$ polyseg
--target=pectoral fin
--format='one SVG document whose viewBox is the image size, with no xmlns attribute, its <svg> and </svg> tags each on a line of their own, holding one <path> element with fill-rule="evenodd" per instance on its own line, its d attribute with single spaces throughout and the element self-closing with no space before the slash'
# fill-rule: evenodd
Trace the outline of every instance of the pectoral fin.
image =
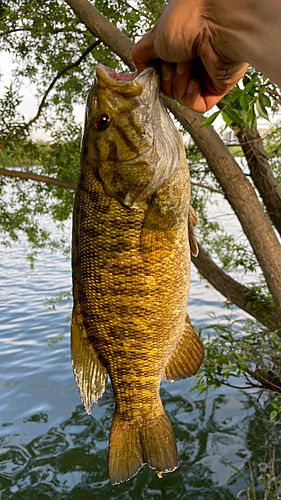
<svg viewBox="0 0 281 500">
<path fill-rule="evenodd" d="M 89 341 L 86 333 L 82 324 L 78 319 L 76 310 L 74 308 L 73 312 L 71 332 L 71 347 L 72 363 L 77 386 L 83 403 L 88 414 L 90 414 L 95 403 L 104 392 L 107 384 L 107 372 L 104 366 L 101 364 L 93 347 Z"/>
<path fill-rule="evenodd" d="M 186 318 L 184 331 L 177 344 L 174 352 L 164 370 L 163 378 L 169 381 L 173 381 L 187 378 L 196 374 L 202 364 L 204 357 L 204 348 L 202 343 L 198 336 L 197 336 L 191 323 L 188 314 Z"/>
<path fill-rule="evenodd" d="M 141 233 L 141 242 L 140 240 L 142 254 L 145 260 L 161 261 L 161 260 L 169 255 L 175 243 L 176 231 L 176 217 L 172 207 L 164 206 L 155 198 L 148 210 L 145 217 Z"/>
<path fill-rule="evenodd" d="M 199 252 L 199 251 L 194 231 L 194 226 L 198 224 L 199 223 L 199 219 L 195 211 L 191 205 L 190 208 L 188 218 L 188 229 L 190 248 L 191 254 L 196 258 Z"/>
</svg>

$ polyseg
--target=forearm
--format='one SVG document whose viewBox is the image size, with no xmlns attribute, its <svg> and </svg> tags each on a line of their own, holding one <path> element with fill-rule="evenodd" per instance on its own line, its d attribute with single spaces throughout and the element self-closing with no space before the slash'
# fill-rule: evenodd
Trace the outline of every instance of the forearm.
<svg viewBox="0 0 281 500">
<path fill-rule="evenodd" d="M 281 0 L 236 0 L 235 4 L 230 0 L 204 0 L 203 16 L 207 18 L 209 26 L 214 38 L 214 43 L 219 55 L 227 56 L 231 60 L 239 62 L 244 61 L 249 63 L 258 69 L 280 86 L 281 86 Z"/>
</svg>

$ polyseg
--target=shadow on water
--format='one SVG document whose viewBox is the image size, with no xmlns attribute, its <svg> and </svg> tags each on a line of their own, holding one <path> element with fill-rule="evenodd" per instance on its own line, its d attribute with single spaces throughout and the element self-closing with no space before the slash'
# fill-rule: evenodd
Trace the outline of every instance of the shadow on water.
<svg viewBox="0 0 281 500">
<path fill-rule="evenodd" d="M 130 482 L 114 487 L 109 483 L 107 460 L 109 435 L 114 406 L 114 398 L 110 385 L 94 412 L 94 416 L 88 416 L 80 403 L 70 417 L 55 427 L 48 428 L 49 417 L 47 413 L 41 412 L 28 417 L 26 423 L 46 425 L 48 430 L 24 445 L 18 434 L 13 434 L 13 425 L 9 429 L 9 434 L 3 436 L 0 441 L 0 500 L 43 500 L 47 499 L 72 500 L 84 500 L 92 498 L 130 500 L 138 499 L 153 500 L 159 499 L 198 500 L 234 500 L 238 492 L 246 487 L 243 478 L 232 468 L 222 463 L 223 459 L 243 471 L 246 477 L 250 480 L 245 464 L 250 460 L 256 478 L 260 475 L 265 464 L 265 435 L 272 435 L 272 424 L 262 420 L 263 410 L 255 396 L 242 394 L 237 391 L 227 395 L 220 394 L 216 391 L 209 395 L 208 399 L 193 399 L 188 392 L 182 396 L 177 391 L 168 392 L 164 385 L 161 394 L 165 407 L 172 422 L 180 456 L 180 466 L 178 470 L 159 479 L 154 471 L 145 466 Z M 281 453 L 277 447 L 276 464 L 281 462 Z M 264 498 L 261 492 L 257 487 L 257 499 Z M 242 407 L 251 409 L 251 416 Z M 276 444 L 272 436 L 271 446 Z"/>
</svg>

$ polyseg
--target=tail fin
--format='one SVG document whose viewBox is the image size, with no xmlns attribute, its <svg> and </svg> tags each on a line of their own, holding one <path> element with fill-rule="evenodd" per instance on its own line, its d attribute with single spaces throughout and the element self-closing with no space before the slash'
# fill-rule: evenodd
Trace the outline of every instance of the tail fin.
<svg viewBox="0 0 281 500">
<path fill-rule="evenodd" d="M 179 466 L 177 449 L 171 423 L 165 413 L 145 424 L 135 424 L 124 422 L 115 410 L 111 431 L 109 449 L 109 475 L 112 484 L 118 484 L 127 480 L 138 473 L 141 467 L 145 464 L 154 469 L 159 473 L 170 472 L 175 470 Z"/>
</svg>

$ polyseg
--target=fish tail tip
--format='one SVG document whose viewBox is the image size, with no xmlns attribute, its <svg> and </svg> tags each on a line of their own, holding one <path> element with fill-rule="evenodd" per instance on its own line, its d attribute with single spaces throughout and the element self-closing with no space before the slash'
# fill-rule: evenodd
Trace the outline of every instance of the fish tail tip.
<svg viewBox="0 0 281 500">
<path fill-rule="evenodd" d="M 159 478 L 164 473 L 175 471 L 179 464 L 178 454 L 173 431 L 170 421 L 165 413 L 145 424 L 141 423 L 135 424 L 125 423 L 118 418 L 118 414 L 115 413 L 110 437 L 109 454 L 109 473 L 111 484 L 118 484 L 128 480 L 137 474 L 140 469 L 146 464 L 157 472 Z"/>
</svg>

